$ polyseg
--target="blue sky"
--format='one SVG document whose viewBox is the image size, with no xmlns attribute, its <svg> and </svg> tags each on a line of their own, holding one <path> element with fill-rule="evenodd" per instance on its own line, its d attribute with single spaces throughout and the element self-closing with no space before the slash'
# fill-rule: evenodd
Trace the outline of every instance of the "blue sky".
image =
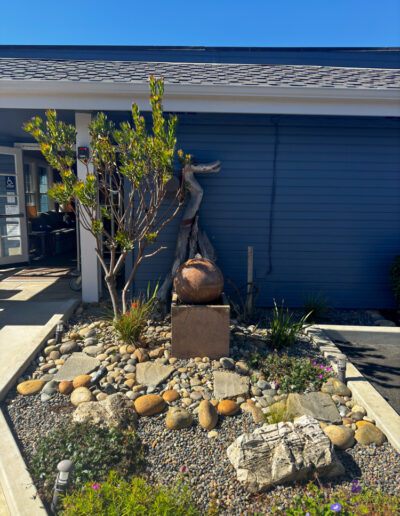
<svg viewBox="0 0 400 516">
<path fill-rule="evenodd" d="M 56 44 L 131 45 L 197 45 L 220 46 L 400 46 L 400 0 L 178 0 L 161 1 L 131 0 L 39 0 L 2 0 L 0 8 L 0 44 Z"/>
</svg>

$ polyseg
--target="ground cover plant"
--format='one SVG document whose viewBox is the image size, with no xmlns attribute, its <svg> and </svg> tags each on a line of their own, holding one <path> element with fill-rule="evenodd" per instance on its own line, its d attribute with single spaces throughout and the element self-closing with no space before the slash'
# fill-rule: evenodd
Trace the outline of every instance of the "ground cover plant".
<svg viewBox="0 0 400 516">
<path fill-rule="evenodd" d="M 288 308 L 284 306 L 284 300 L 282 300 L 281 305 L 278 307 L 274 298 L 274 307 L 269 321 L 271 344 L 276 349 L 280 349 L 294 345 L 297 336 L 301 334 L 306 327 L 306 321 L 310 315 L 309 313 L 301 317 L 299 321 L 294 320 L 294 313 L 290 312 Z"/>
<path fill-rule="evenodd" d="M 153 485 L 142 478 L 134 478 L 129 482 L 114 471 L 111 471 L 104 482 L 98 483 L 87 482 L 82 490 L 77 490 L 73 493 L 64 497 L 60 514 L 66 516 L 118 516 L 122 515 L 137 516 L 202 516 L 196 506 L 193 495 L 182 479 L 178 479 L 175 485 L 169 488 Z"/>
<path fill-rule="evenodd" d="M 331 368 L 323 364 L 319 364 L 309 359 L 289 356 L 286 354 L 280 355 L 277 353 L 273 353 L 266 356 L 255 354 L 249 359 L 248 364 L 251 368 L 260 370 L 268 381 L 273 381 L 278 389 L 283 393 L 297 392 L 301 393 L 307 390 L 319 390 L 324 382 L 332 375 Z"/>
<path fill-rule="evenodd" d="M 308 484 L 306 493 L 302 495 L 297 495 L 288 505 L 284 510 L 275 507 L 274 513 L 289 516 L 326 516 L 335 514 L 346 516 L 357 516 L 361 515 L 380 516 L 394 516 L 400 514 L 400 499 L 396 496 L 391 496 L 381 491 L 374 489 L 368 489 L 361 486 L 357 480 L 353 480 L 350 488 L 340 488 L 332 493 L 322 487 L 318 487 L 312 483 Z"/>
<path fill-rule="evenodd" d="M 82 485 L 87 482 L 100 481 L 106 478 L 111 468 L 128 479 L 140 470 L 143 463 L 143 453 L 139 440 L 132 430 L 124 431 L 114 428 L 103 428 L 90 423 L 74 423 L 66 421 L 39 440 L 32 461 L 33 478 L 40 494 L 47 503 L 51 498 L 57 471 L 57 464 L 64 459 L 70 459 L 74 464 L 74 469 L 71 478 L 71 489 Z"/>
</svg>

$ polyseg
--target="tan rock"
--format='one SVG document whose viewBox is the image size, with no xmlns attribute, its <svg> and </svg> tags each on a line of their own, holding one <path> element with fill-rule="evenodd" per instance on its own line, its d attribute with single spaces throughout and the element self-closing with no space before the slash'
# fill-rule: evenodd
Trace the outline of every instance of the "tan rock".
<svg viewBox="0 0 400 516">
<path fill-rule="evenodd" d="M 42 380 L 38 379 L 34 379 L 36 380 L 30 380 L 20 383 L 17 387 L 17 391 L 22 395 L 32 395 L 37 393 L 41 391 L 46 382 Z"/>
<path fill-rule="evenodd" d="M 135 350 L 133 354 L 137 359 L 139 363 L 145 362 L 145 361 L 149 360 L 149 356 L 147 352 L 144 348 L 139 348 Z"/>
<path fill-rule="evenodd" d="M 228 416 L 232 416 L 238 413 L 240 408 L 239 405 L 235 402 L 231 400 L 223 400 L 219 402 L 218 407 L 218 411 L 221 415 Z"/>
<path fill-rule="evenodd" d="M 219 401 L 215 399 L 211 399 L 210 402 L 214 407 L 217 407 L 219 402 L 217 402 Z"/>
<path fill-rule="evenodd" d="M 339 449 L 343 450 L 351 447 L 354 443 L 354 434 L 353 430 L 347 427 L 340 425 L 329 425 L 322 429 L 329 438 L 332 443 Z"/>
<path fill-rule="evenodd" d="M 162 357 L 165 349 L 164 347 L 159 347 L 150 351 L 149 352 L 149 357 L 152 358 L 157 358 Z"/>
<path fill-rule="evenodd" d="M 76 406 L 81 405 L 79 404 L 83 403 L 95 400 L 94 399 L 93 395 L 90 390 L 86 387 L 81 386 L 77 388 L 72 392 L 70 400 L 73 405 Z"/>
<path fill-rule="evenodd" d="M 351 396 L 351 392 L 349 388 L 343 383 L 336 378 L 332 377 L 331 377 L 321 386 L 321 391 L 325 393 L 334 394 L 341 396 Z"/>
<path fill-rule="evenodd" d="M 198 412 L 199 422 L 203 429 L 212 430 L 216 425 L 218 421 L 218 414 L 215 407 L 207 400 L 202 400 L 199 406 Z"/>
<path fill-rule="evenodd" d="M 258 424 L 263 423 L 265 423 L 265 415 L 262 410 L 261 408 L 255 406 L 251 406 L 252 408 L 251 412 L 253 419 L 254 423 Z"/>
<path fill-rule="evenodd" d="M 79 340 L 80 338 L 79 334 L 76 332 L 70 332 L 68 335 L 69 339 L 74 340 Z"/>
<path fill-rule="evenodd" d="M 73 386 L 75 389 L 81 387 L 90 387 L 91 385 L 91 376 L 89 375 L 80 375 L 76 377 L 75 377 L 73 381 Z"/>
<path fill-rule="evenodd" d="M 59 383 L 59 392 L 64 395 L 68 395 L 72 392 L 74 388 L 72 382 L 64 380 Z"/>
<path fill-rule="evenodd" d="M 125 384 L 128 388 L 132 388 L 134 386 L 135 382 L 135 380 L 133 379 L 128 379 L 124 381 L 124 386 Z"/>
<path fill-rule="evenodd" d="M 180 398 L 180 394 L 175 390 L 174 389 L 170 389 L 166 391 L 165 391 L 162 396 L 165 401 L 168 402 L 172 402 L 177 400 Z"/>
<path fill-rule="evenodd" d="M 171 430 L 179 430 L 185 428 L 187 428 L 191 426 L 193 422 L 193 416 L 190 412 L 183 408 L 179 407 L 171 407 L 168 412 L 166 418 L 166 426 Z"/>
<path fill-rule="evenodd" d="M 383 444 L 386 440 L 385 436 L 376 426 L 372 424 L 367 422 L 359 421 L 358 424 L 365 423 L 365 424 L 360 425 L 357 429 L 355 433 L 355 437 L 358 443 L 364 445 L 368 445 L 374 443 L 379 446 Z"/>
<path fill-rule="evenodd" d="M 138 414 L 142 416 L 149 416 L 160 413 L 165 408 L 166 404 L 165 400 L 160 396 L 153 394 L 147 394 L 140 397 L 136 399 L 135 404 L 135 408 Z"/>
<path fill-rule="evenodd" d="M 366 416 L 367 413 L 365 409 L 359 405 L 354 405 L 352 408 L 352 412 L 355 413 L 357 412 L 360 413 L 364 416 Z"/>
</svg>

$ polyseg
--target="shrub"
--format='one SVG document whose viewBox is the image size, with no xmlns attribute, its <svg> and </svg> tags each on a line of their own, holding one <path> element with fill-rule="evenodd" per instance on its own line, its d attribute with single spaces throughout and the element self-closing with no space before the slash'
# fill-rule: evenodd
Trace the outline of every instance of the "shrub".
<svg viewBox="0 0 400 516">
<path fill-rule="evenodd" d="M 306 296 L 304 300 L 304 305 L 303 309 L 305 314 L 309 314 L 309 320 L 313 322 L 317 322 L 317 321 L 321 320 L 328 310 L 329 308 L 328 300 L 321 294 L 311 294 Z"/>
<path fill-rule="evenodd" d="M 359 485 L 357 480 L 353 480 L 351 488 L 340 488 L 332 493 L 325 489 L 319 488 L 311 483 L 307 487 L 307 493 L 295 497 L 289 505 L 283 510 L 279 508 L 274 509 L 275 514 L 283 514 L 286 516 L 298 516 L 307 514 L 310 516 L 323 516 L 336 513 L 344 516 L 365 515 L 383 516 L 396 515 L 400 514 L 400 499 L 395 496 L 391 496 L 381 491 L 363 488 Z"/>
<path fill-rule="evenodd" d="M 70 495 L 65 496 L 63 500 L 63 507 L 61 514 L 65 516 L 107 516 L 112 515 L 147 516 L 200 516 L 188 487 L 180 480 L 171 488 L 150 485 L 145 479 L 135 478 L 128 482 L 119 476 L 115 471 L 111 471 L 105 481 L 99 484 L 87 483 L 82 491 L 76 491 Z"/>
<path fill-rule="evenodd" d="M 119 315 L 115 319 L 113 312 L 109 319 L 113 318 L 113 326 L 122 341 L 127 344 L 136 344 L 139 340 L 141 334 L 146 325 L 147 320 L 154 308 L 158 286 L 157 284 L 152 293 L 150 293 L 150 288 L 148 285 L 146 296 L 141 295 L 133 300 L 131 306 L 130 311 Z"/>
<path fill-rule="evenodd" d="M 400 255 L 397 255 L 394 260 L 391 266 L 390 271 L 391 283 L 395 298 L 400 312 Z"/>
<path fill-rule="evenodd" d="M 293 345 L 297 336 L 302 333 L 306 326 L 305 323 L 310 314 L 305 315 L 298 321 L 293 320 L 294 314 L 284 307 L 284 299 L 280 307 L 277 306 L 275 299 L 274 300 L 274 306 L 271 318 L 269 319 L 271 332 L 270 334 L 273 347 L 279 349 Z"/>
<path fill-rule="evenodd" d="M 286 355 L 279 355 L 275 353 L 262 358 L 259 354 L 254 355 L 249 359 L 248 363 L 250 367 L 256 367 L 261 370 L 267 381 L 275 381 L 280 390 L 284 393 L 297 392 L 303 392 L 308 389 L 311 390 L 319 390 L 324 382 L 331 376 L 331 368 L 322 364 L 318 364 L 308 359 L 293 357 Z"/>
<path fill-rule="evenodd" d="M 137 471 L 142 464 L 143 458 L 140 442 L 133 431 L 124 431 L 114 428 L 102 428 L 91 423 L 74 423 L 67 421 L 44 437 L 37 444 L 37 451 L 32 460 L 33 475 L 35 483 L 44 499 L 48 501 L 51 497 L 57 470 L 57 464 L 64 459 L 70 459 L 75 465 L 72 475 L 71 489 L 85 482 L 103 480 L 111 469 L 115 469 L 119 473 L 129 477 Z"/>
</svg>

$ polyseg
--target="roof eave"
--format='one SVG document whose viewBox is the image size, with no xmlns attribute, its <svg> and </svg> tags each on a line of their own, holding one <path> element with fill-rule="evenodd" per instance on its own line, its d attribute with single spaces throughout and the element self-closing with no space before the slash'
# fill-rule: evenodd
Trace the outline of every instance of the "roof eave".
<svg viewBox="0 0 400 516">
<path fill-rule="evenodd" d="M 232 113 L 264 113 L 375 116 L 400 116 L 400 89 L 387 89 L 312 87 L 291 87 L 223 85 L 190 85 L 165 83 L 164 107 L 166 111 Z M 0 108 L 23 108 L 44 109 L 48 108 L 80 110 L 112 110 L 125 111 L 130 109 L 132 102 L 136 102 L 142 110 L 149 110 L 149 91 L 147 83 L 100 82 L 35 80 L 4 80 L 0 81 Z"/>
</svg>

